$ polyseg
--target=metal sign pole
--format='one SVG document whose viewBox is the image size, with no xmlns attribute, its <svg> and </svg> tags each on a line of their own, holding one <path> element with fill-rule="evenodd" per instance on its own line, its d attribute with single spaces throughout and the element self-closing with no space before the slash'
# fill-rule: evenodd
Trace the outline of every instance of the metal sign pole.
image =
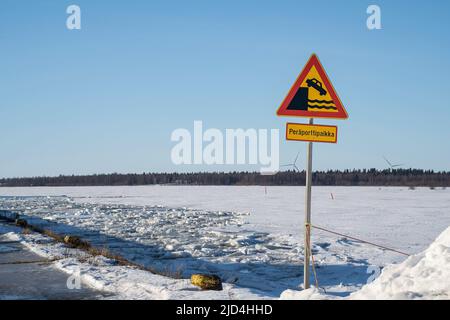
<svg viewBox="0 0 450 320">
<path fill-rule="evenodd" d="M 308 289 L 310 286 L 310 242 L 310 234 L 311 212 L 311 200 L 312 178 L 312 159 L 313 143 L 308 141 L 307 148 L 307 157 L 306 180 L 305 205 L 305 214 L 304 247 L 304 289 Z M 313 125 L 313 118 L 310 118 L 309 123 L 311 125 Z"/>
</svg>

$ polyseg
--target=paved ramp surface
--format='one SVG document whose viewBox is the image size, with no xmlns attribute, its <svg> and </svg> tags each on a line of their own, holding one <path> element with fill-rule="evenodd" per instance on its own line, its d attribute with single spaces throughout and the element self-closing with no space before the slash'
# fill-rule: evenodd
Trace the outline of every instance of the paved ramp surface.
<svg viewBox="0 0 450 320">
<path fill-rule="evenodd" d="M 49 262 L 44 258 L 31 252 L 18 242 L 10 241 L 0 234 L 0 300 L 60 300 L 81 300 L 104 299 L 111 295 L 91 289 L 82 284 L 80 289 L 68 289 L 67 282 L 69 275 L 57 269 Z"/>
</svg>

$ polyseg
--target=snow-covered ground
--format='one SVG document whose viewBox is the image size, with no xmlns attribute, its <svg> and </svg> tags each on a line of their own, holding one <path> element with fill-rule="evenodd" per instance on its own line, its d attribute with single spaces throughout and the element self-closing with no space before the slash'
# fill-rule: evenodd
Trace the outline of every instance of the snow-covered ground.
<svg viewBox="0 0 450 320">
<path fill-rule="evenodd" d="M 426 250 L 419 254 L 410 257 L 405 261 L 398 265 L 391 265 L 385 268 L 380 276 L 373 282 L 365 286 L 360 290 L 349 296 L 353 299 L 444 299 L 450 299 L 450 226 Z"/>
<path fill-rule="evenodd" d="M 61 260 L 58 266 L 67 271 L 81 265 L 83 279 L 97 287 L 120 291 L 125 297 L 150 298 L 278 298 L 285 289 L 296 290 L 302 281 L 303 248 L 302 237 L 304 187 L 267 187 L 267 194 L 264 187 L 140 186 L 131 187 L 0 188 L 0 209 L 18 209 L 31 218 L 34 224 L 42 224 L 58 232 L 82 235 L 94 244 L 120 254 L 131 260 L 156 270 L 160 273 L 185 278 L 179 280 L 112 265 L 105 261 L 96 266 L 75 261 L 73 257 Z M 424 250 L 450 223 L 450 190 L 419 188 L 411 191 L 407 188 L 343 187 L 314 187 L 313 192 L 313 223 L 334 230 L 414 254 Z M 331 297 L 347 296 L 362 287 L 377 268 L 405 260 L 404 256 L 344 238 L 313 230 L 313 251 L 317 266 L 319 285 Z M 223 292 L 201 292 L 192 287 L 186 279 L 194 272 L 218 273 L 227 283 Z M 33 239 L 36 235 L 19 235 L 29 246 L 45 254 L 53 250 L 64 250 L 56 246 L 43 245 Z M 144 282 L 137 280 L 143 277 L 142 273 L 146 274 Z M 139 285 L 150 287 L 138 290 Z"/>
<path fill-rule="evenodd" d="M 67 281 L 71 283 L 80 280 L 83 289 L 90 288 L 103 292 L 103 296 L 96 297 L 102 299 L 174 299 L 178 300 L 197 299 L 263 299 L 265 296 L 260 296 L 245 288 L 237 288 L 231 284 L 223 284 L 223 291 L 203 291 L 192 285 L 188 279 L 176 279 L 151 273 L 127 266 L 120 266 L 114 261 L 101 256 L 93 257 L 77 249 L 68 248 L 59 243 L 55 243 L 47 237 L 34 233 L 22 234 L 18 228 L 0 224 L 0 233 L 4 241 L 19 241 L 34 253 L 46 258 L 58 260 L 52 266 L 67 273 Z M 3 282 L 0 273 L 0 300 L 23 299 L 24 297 L 17 292 L 14 296 L 8 295 L 2 295 Z M 83 294 L 77 289 L 73 287 L 73 298 L 69 293 L 65 293 L 67 299 L 75 299 Z M 38 286 L 40 292 L 43 284 L 34 282 L 34 278 L 28 282 L 28 286 Z M 25 299 L 43 299 L 38 295 L 28 295 Z M 9 245 L 0 244 L 0 248 L 7 250 Z M 45 281 L 51 282 L 55 280 L 49 275 Z M 47 293 L 46 296 L 54 296 L 56 293 Z M 21 286 L 26 285 L 26 281 L 22 281 Z M 27 291 L 34 292 L 33 288 Z M 61 295 L 56 298 L 61 299 Z M 8 292 L 12 291 L 8 288 Z"/>
<path fill-rule="evenodd" d="M 359 290 L 351 294 L 348 299 L 394 299 L 398 300 L 417 299 L 450 299 L 450 226 L 424 251 L 410 257 L 402 263 L 388 266 L 384 269 L 379 277 L 372 282 L 364 286 Z M 332 299 L 336 297 L 325 295 L 316 288 L 312 287 L 311 289 L 301 291 L 297 290 L 287 290 L 282 293 L 281 299 Z"/>
</svg>

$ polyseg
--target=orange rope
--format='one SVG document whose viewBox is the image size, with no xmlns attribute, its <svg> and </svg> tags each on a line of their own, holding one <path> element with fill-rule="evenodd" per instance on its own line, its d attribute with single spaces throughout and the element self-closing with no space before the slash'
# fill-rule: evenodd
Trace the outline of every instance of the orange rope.
<svg viewBox="0 0 450 320">
<path fill-rule="evenodd" d="M 357 238 L 353 237 L 343 234 L 333 231 L 329 230 L 325 228 L 313 225 L 311 225 L 313 228 L 317 229 L 333 234 L 337 235 L 354 240 L 369 244 L 386 250 L 395 252 L 406 256 L 410 256 L 410 254 L 394 249 L 380 245 L 367 241 Z"/>
<path fill-rule="evenodd" d="M 319 285 L 315 267 L 315 263 L 314 256 L 311 249 L 310 240 L 311 233 L 310 230 L 311 225 L 309 224 L 305 224 L 308 235 L 307 236 L 307 250 L 308 250 L 311 257 L 312 263 L 312 267 L 315 280 L 316 288 L 319 289 Z"/>
</svg>

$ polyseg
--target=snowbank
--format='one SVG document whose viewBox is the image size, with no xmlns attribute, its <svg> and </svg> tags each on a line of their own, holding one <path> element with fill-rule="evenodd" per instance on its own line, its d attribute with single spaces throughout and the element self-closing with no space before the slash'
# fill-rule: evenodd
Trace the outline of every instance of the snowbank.
<svg viewBox="0 0 450 320">
<path fill-rule="evenodd" d="M 402 263 L 390 265 L 384 268 L 380 276 L 373 282 L 364 286 L 358 291 L 351 294 L 347 299 L 384 300 L 429 299 L 450 299 L 450 226 L 424 251 L 410 257 Z M 286 290 L 281 294 L 280 299 L 293 300 L 322 299 L 332 299 L 337 297 L 327 296 L 322 294 L 314 287 L 304 291 Z"/>
<path fill-rule="evenodd" d="M 238 287 L 232 284 L 224 283 L 222 291 L 204 291 L 190 283 L 190 279 L 175 279 L 141 270 L 128 266 L 122 266 L 111 260 L 101 256 L 94 257 L 76 248 L 69 248 L 60 243 L 56 243 L 41 234 L 33 233 L 22 234 L 18 228 L 0 224 L 0 234 L 4 239 L 21 242 L 24 246 L 32 252 L 48 259 L 57 259 L 57 261 L 49 265 L 58 269 L 68 274 L 68 276 L 78 277 L 81 283 L 90 288 L 102 291 L 109 295 L 104 299 L 137 300 L 200 300 L 213 299 L 226 300 L 230 299 L 245 300 L 267 299 L 267 297 L 258 293 L 254 290 Z M 21 297 L 2 296 L 1 298 L 13 299 Z"/>
<path fill-rule="evenodd" d="M 402 263 L 397 265 L 391 265 L 385 268 L 380 276 L 373 282 L 365 286 L 360 290 L 350 295 L 350 299 L 450 299 L 450 226 L 430 245 L 430 247 L 421 253 L 410 257 Z"/>
<path fill-rule="evenodd" d="M 333 299 L 333 297 L 324 295 L 315 287 L 308 288 L 310 289 L 300 291 L 292 290 L 286 290 L 281 294 L 280 299 L 283 300 L 318 300 L 329 299 Z"/>
</svg>

